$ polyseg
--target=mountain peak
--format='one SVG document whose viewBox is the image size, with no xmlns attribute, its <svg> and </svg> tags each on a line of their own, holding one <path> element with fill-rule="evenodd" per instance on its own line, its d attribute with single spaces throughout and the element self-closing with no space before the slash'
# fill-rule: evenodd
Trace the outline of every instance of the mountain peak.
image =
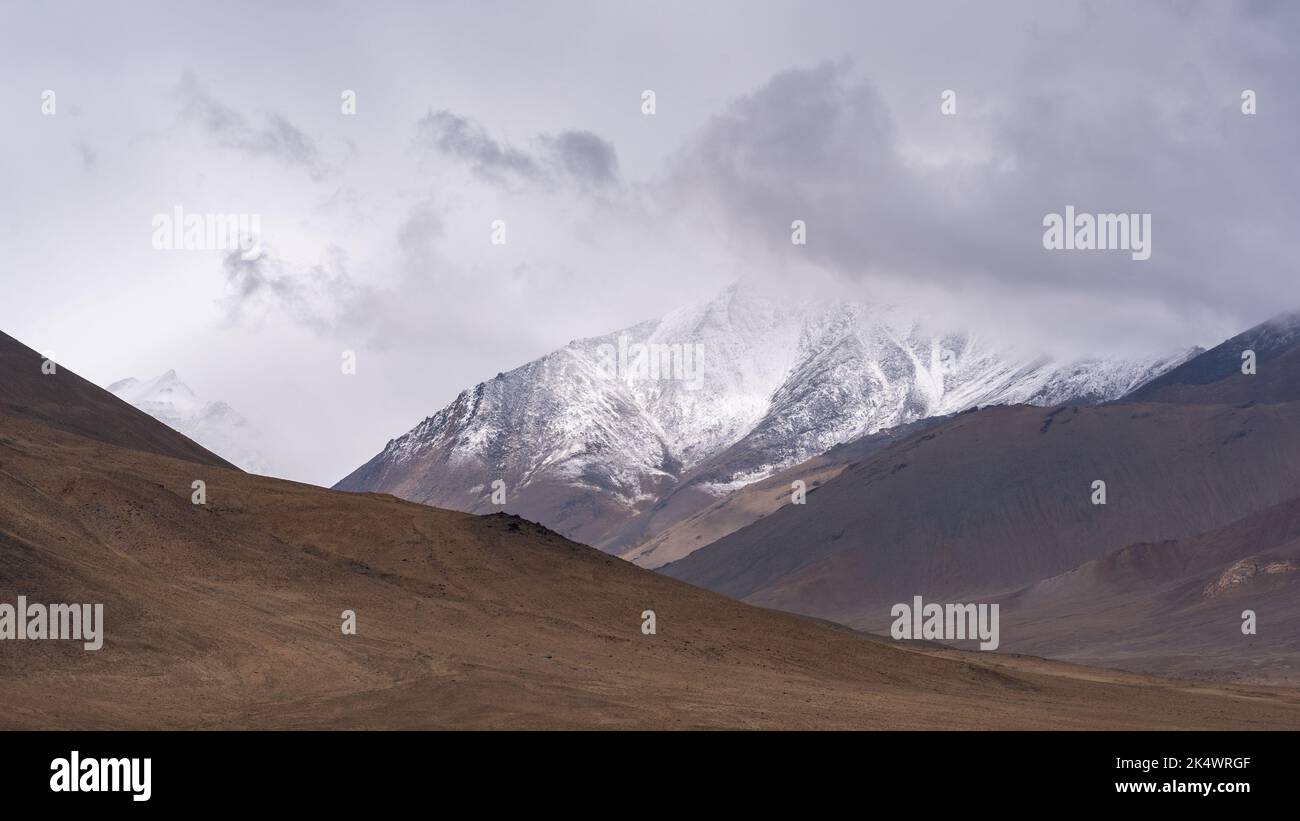
<svg viewBox="0 0 1300 821">
<path fill-rule="evenodd" d="M 487 489 L 498 479 L 507 486 L 508 509 L 597 546 L 707 464 L 710 481 L 696 488 L 711 499 L 738 483 L 753 482 L 847 441 L 930 416 L 957 412 L 976 405 L 1110 401 L 1183 360 L 1178 357 L 1129 362 L 1052 363 L 1036 353 L 1027 357 L 983 343 L 958 330 L 931 334 L 907 311 L 893 307 L 769 293 L 740 279 L 715 296 L 605 336 L 580 340 L 477 386 L 387 446 L 379 455 L 335 485 L 338 489 L 389 492 L 411 500 L 475 512 L 501 509 Z"/>
<path fill-rule="evenodd" d="M 263 472 L 266 468 L 260 436 L 237 411 L 222 401 L 209 402 L 200 397 L 181 380 L 174 369 L 168 369 L 156 378 L 143 381 L 133 378 L 126 378 L 113 383 L 107 388 L 110 392 L 175 430 L 229 459 L 243 469 L 252 472 Z"/>
</svg>

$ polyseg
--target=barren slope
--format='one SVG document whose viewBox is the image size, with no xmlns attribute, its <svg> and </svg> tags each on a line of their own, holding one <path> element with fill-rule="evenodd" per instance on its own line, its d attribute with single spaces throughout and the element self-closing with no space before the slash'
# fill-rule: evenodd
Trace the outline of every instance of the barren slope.
<svg viewBox="0 0 1300 821">
<path fill-rule="evenodd" d="M 886 642 L 833 625 L 752 607 L 647 571 L 513 517 L 453 513 L 380 495 L 335 492 L 116 446 L 0 411 L 0 598 L 48 603 L 103 603 L 107 633 L 101 651 L 84 651 L 80 642 L 0 640 L 1 726 L 33 728 L 582 727 L 986 728 L 991 727 L 1300 727 L 1300 694 L 1293 690 L 1208 687 L 1019 658 Z M 45 396 L 60 413 L 110 431 L 125 406 L 66 379 Z M 191 504 L 191 481 L 207 482 L 207 505 Z M 356 612 L 358 635 L 341 634 L 343 610 Z M 642 635 L 642 611 L 657 612 L 657 635 Z"/>
<path fill-rule="evenodd" d="M 892 604 L 919 594 L 934 600 L 1001 593 L 1055 575 L 1125 544 L 1196 535 L 1300 495 L 1300 404 L 1247 406 L 1117 404 L 1103 407 L 990 408 L 956 417 L 881 452 L 825 483 L 801 506 L 788 506 L 664 568 L 662 572 L 751 602 L 863 626 L 876 625 Z M 1107 504 L 1092 505 L 1092 482 L 1107 482 Z"/>
<path fill-rule="evenodd" d="M 211 465 L 230 467 L 234 466 L 158 421 L 56 363 L 52 374 L 43 372 L 44 357 L 0 331 L 0 413 L 39 421 L 63 430 L 121 446 Z"/>
<path fill-rule="evenodd" d="M 1300 501 L 1298 497 L 1212 531 L 1184 539 L 1131 545 L 1115 550 L 1064 574 L 1040 582 L 1001 599 L 1003 647 L 1009 650 L 1142 671 L 1244 681 L 1300 684 Z M 1255 634 L 1242 633 L 1242 613 L 1248 609 L 1256 615 Z"/>
<path fill-rule="evenodd" d="M 104 649 L 94 653 L 65 642 L 0 642 L 0 680 L 5 690 L 5 727 L 706 727 L 977 727 L 1300 726 L 1300 702 L 1295 691 L 1222 690 L 1028 660 L 898 646 L 804 618 L 753 608 L 651 573 L 514 518 L 448 512 L 377 495 L 346 494 L 115 448 L 0 415 L 0 535 L 6 592 L 52 601 L 104 601 L 108 626 Z M 208 507 L 189 504 L 190 480 L 200 474 L 209 484 Z M 344 638 L 338 624 L 342 609 L 355 609 L 360 634 Z M 641 635 L 642 609 L 658 613 L 658 635 Z"/>
<path fill-rule="evenodd" d="M 693 552 L 759 520 L 791 502 L 794 480 L 803 481 L 806 493 L 810 493 L 849 467 L 917 431 L 938 423 L 942 419 L 930 418 L 900 426 L 833 447 L 825 453 L 740 488 L 721 498 L 697 489 L 697 485 L 709 479 L 708 466 L 696 472 L 654 506 L 631 521 L 623 530 L 619 541 L 629 541 L 634 545 L 616 553 L 641 566 L 653 569 L 683 558 Z"/>
<path fill-rule="evenodd" d="M 1300 701 L 1294 691 L 1208 688 L 1028 660 L 899 646 L 788 614 L 756 609 L 654 574 L 507 516 L 473 517 L 375 495 L 341 493 L 120 449 L 0 415 L 0 541 L 6 594 L 36 600 L 105 602 L 108 640 L 98 653 L 64 642 L 0 642 L 5 727 L 1300 727 Z M 209 484 L 209 505 L 190 505 L 189 482 L 200 474 Z M 359 635 L 343 637 L 338 614 L 346 608 L 357 612 Z M 657 611 L 658 635 L 640 634 L 642 610 Z"/>
</svg>

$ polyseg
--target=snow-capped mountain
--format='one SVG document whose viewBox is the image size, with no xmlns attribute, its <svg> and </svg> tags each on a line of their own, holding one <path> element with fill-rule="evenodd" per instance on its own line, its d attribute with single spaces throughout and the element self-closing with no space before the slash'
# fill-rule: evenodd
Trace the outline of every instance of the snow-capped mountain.
<svg viewBox="0 0 1300 821">
<path fill-rule="evenodd" d="M 500 509 L 492 501 L 493 481 L 503 482 L 507 510 L 544 523 L 579 541 L 615 549 L 620 527 L 652 507 L 687 479 L 715 498 L 846 441 L 920 419 L 987 404 L 1093 402 L 1115 399 L 1188 358 L 1189 353 L 1140 362 L 1108 361 L 1057 363 L 994 349 L 962 333 L 933 334 L 899 309 L 812 300 L 794 301 L 771 298 L 738 283 L 713 299 L 602 337 L 580 340 L 460 394 L 453 403 L 386 446 L 382 452 L 336 485 L 337 489 L 388 492 L 415 501 L 474 512 Z"/>
<path fill-rule="evenodd" d="M 153 380 L 141 380 L 131 377 L 114 382 L 106 388 L 115 395 L 246 471 L 260 473 L 266 470 L 260 434 L 237 412 L 224 402 L 203 400 L 181 381 L 174 370 L 170 370 Z"/>
</svg>

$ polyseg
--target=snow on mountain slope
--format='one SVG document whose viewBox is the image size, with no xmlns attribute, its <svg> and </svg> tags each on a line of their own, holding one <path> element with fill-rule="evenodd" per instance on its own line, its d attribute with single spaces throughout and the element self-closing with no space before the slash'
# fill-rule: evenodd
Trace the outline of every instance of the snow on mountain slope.
<svg viewBox="0 0 1300 821">
<path fill-rule="evenodd" d="M 889 307 L 769 297 L 738 283 L 715 298 L 602 337 L 578 341 L 465 392 L 336 485 L 341 490 L 389 492 L 410 500 L 476 512 L 502 508 L 492 501 L 493 481 L 503 482 L 507 510 L 541 522 L 577 540 L 613 549 L 621 526 L 650 509 L 687 478 L 714 498 L 855 438 L 919 419 L 986 404 L 1092 402 L 1112 399 L 1182 361 L 1184 355 L 1142 362 L 1101 361 L 1060 364 L 989 348 L 961 333 L 929 334 L 907 313 Z"/>
<path fill-rule="evenodd" d="M 115 395 L 246 471 L 260 474 L 266 470 L 260 434 L 237 412 L 226 403 L 204 401 L 179 379 L 174 370 L 170 370 L 153 380 L 141 380 L 131 377 L 114 382 L 106 389 Z"/>
<path fill-rule="evenodd" d="M 1145 384 L 1126 399 L 1132 401 L 1153 402 L 1183 402 L 1237 404 L 1251 401 L 1269 403 L 1300 400 L 1300 379 L 1296 378 L 1300 360 L 1300 311 L 1291 310 L 1273 317 L 1231 338 Z M 1255 367 L 1247 370 L 1247 360 L 1242 357 L 1248 357 Z"/>
</svg>

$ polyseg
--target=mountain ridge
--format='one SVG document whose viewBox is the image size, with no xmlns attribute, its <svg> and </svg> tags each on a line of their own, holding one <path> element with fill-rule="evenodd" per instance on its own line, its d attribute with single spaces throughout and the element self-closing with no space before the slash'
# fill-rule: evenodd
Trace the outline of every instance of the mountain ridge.
<svg viewBox="0 0 1300 821">
<path fill-rule="evenodd" d="M 931 600 L 1007 602 L 1007 648 L 1087 663 L 1170 673 L 1284 676 L 1300 657 L 1300 633 L 1285 627 L 1293 608 L 1277 604 L 1294 594 L 1296 551 L 1288 529 L 1294 526 L 1300 487 L 1300 402 L 1278 400 L 1277 388 L 1300 384 L 1300 335 L 1276 334 L 1278 322 L 1270 319 L 1262 330 L 1273 339 L 1293 339 L 1262 361 L 1256 376 L 1233 372 L 1157 399 L 1127 397 L 1097 406 L 989 407 L 940 421 L 838 472 L 820 485 L 803 506 L 786 504 L 658 569 L 663 573 L 757 604 L 824 618 L 877 631 L 888 623 L 890 604 L 920 594 Z M 1233 589 L 1243 578 L 1266 582 L 1255 601 L 1277 631 L 1267 640 L 1241 645 L 1239 611 L 1197 598 L 1216 585 Z M 1110 607 L 1114 594 L 1101 586 L 1062 599 L 1072 580 L 1127 568 L 1156 573 L 1129 576 L 1140 589 Z M 1238 366 L 1240 340 L 1261 338 L 1258 326 L 1189 362 L 1187 371 L 1200 372 L 1227 358 Z M 1207 565 L 1168 564 L 1174 546 L 1218 545 Z M 1178 587 L 1178 600 L 1153 609 L 1168 584 Z M 1164 634 L 1131 616 L 1145 612 Z M 1035 601 L 1017 613 L 1013 603 Z M 1183 648 L 1181 657 L 1161 648 Z"/>
<path fill-rule="evenodd" d="M 1190 352 L 1137 361 L 1052 362 L 1040 356 L 1016 357 L 962 333 L 933 333 L 900 308 L 810 299 L 781 301 L 737 283 L 715 298 L 603 336 L 580 340 L 460 393 L 454 401 L 401 436 L 334 486 L 340 490 L 390 492 L 410 500 L 474 512 L 504 509 L 544 523 L 571 538 L 619 553 L 664 530 L 654 507 L 677 492 L 682 516 L 692 515 L 733 490 L 822 453 L 836 445 L 895 426 L 980 405 L 1112 400 L 1183 361 Z M 625 373 L 607 374 L 603 354 L 629 346 L 702 346 L 708 363 L 697 385 L 678 379 L 644 380 Z M 491 500 L 494 481 L 505 483 L 506 504 Z M 649 515 L 657 520 L 651 527 L 638 522 Z"/>
<path fill-rule="evenodd" d="M 470 516 L 375 494 L 341 493 L 105 442 L 130 419 L 173 442 L 188 441 L 113 395 L 71 378 L 36 386 L 43 400 L 101 434 L 97 439 L 62 429 L 34 415 L 0 414 L 0 556 L 9 585 L 37 601 L 93 601 L 104 605 L 103 647 L 93 652 L 63 641 L 7 642 L 0 663 L 6 706 L 0 726 L 15 729 L 126 729 L 703 728 L 834 729 L 1037 728 L 1300 728 L 1300 710 L 1292 690 L 1198 685 L 1016 657 L 967 653 L 924 644 L 904 647 L 823 622 L 752 607 L 644 570 L 509 515 Z M 37 404 L 12 390 L 20 380 L 0 379 L 8 406 Z M 190 487 L 197 472 L 207 483 L 207 503 L 193 504 Z M 0 377 L 33 361 L 0 357 Z M 355 632 L 340 630 L 340 611 L 355 616 Z M 657 629 L 645 632 L 645 610 L 657 612 Z"/>
</svg>

